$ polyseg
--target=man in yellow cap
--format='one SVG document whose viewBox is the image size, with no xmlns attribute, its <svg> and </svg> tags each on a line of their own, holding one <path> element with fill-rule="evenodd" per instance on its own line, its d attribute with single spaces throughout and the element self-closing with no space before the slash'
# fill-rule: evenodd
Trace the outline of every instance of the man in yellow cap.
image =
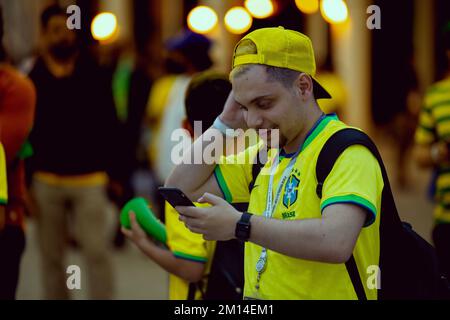
<svg viewBox="0 0 450 320">
<path fill-rule="evenodd" d="M 311 39 L 301 33 L 280 27 L 260 29 L 248 34 L 235 47 L 231 77 L 233 89 L 222 113 L 211 128 L 194 143 L 183 164 L 177 166 L 166 182 L 166 186 L 179 187 L 193 200 L 211 204 L 210 208 L 177 207 L 181 219 L 191 231 L 205 235 L 205 239 L 224 240 L 235 238 L 245 241 L 245 286 L 243 295 L 245 299 L 354 299 L 358 297 L 345 264 L 353 254 L 367 299 L 377 299 L 377 288 L 368 285 L 370 266 L 379 266 L 379 231 L 381 198 L 383 182 L 380 166 L 370 151 L 363 146 L 351 146 L 343 152 L 325 182 L 321 200 L 316 194 L 317 181 L 315 168 L 318 156 L 326 141 L 335 133 L 348 127 L 334 115 L 325 115 L 318 106 L 317 99 L 331 97 L 314 78 L 316 69 Z M 210 164 L 189 164 L 190 154 L 202 152 L 206 149 L 222 150 L 224 143 L 235 138 L 235 129 L 257 129 L 269 148 L 267 164 L 253 182 L 252 163 L 241 159 L 256 157 L 257 147 L 251 147 L 242 154 L 233 155 Z M 234 201 L 249 201 L 248 212 L 238 212 L 228 204 Z M 259 129 L 278 129 L 266 132 Z M 218 134 L 223 138 L 213 140 Z"/>
</svg>

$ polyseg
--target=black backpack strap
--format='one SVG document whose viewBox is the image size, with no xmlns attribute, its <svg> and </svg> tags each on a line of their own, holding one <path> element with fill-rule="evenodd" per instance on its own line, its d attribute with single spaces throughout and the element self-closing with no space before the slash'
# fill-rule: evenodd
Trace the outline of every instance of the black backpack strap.
<svg viewBox="0 0 450 320">
<path fill-rule="evenodd" d="M 381 207 L 385 214 L 381 215 L 381 225 L 389 227 L 400 227 L 402 223 L 401 223 L 395 203 L 390 185 L 388 176 L 381 156 L 377 148 L 371 139 L 363 132 L 359 130 L 351 128 L 346 128 L 334 134 L 325 144 L 318 158 L 316 166 L 316 177 L 318 182 L 316 192 L 319 198 L 322 198 L 323 185 L 326 179 L 340 155 L 349 147 L 355 145 L 361 145 L 366 147 L 372 153 L 379 163 L 383 179 L 384 185 L 382 196 L 382 202 Z"/>
<path fill-rule="evenodd" d="M 188 294 L 187 300 L 191 301 L 195 300 L 195 295 L 197 290 L 198 284 L 199 283 L 189 283 Z"/>
<path fill-rule="evenodd" d="M 188 289 L 188 293 L 187 300 L 192 301 L 193 301 L 197 298 L 196 297 L 197 290 L 199 291 L 201 295 L 201 299 L 204 300 L 205 293 L 204 293 L 202 288 L 204 287 L 204 281 L 203 279 L 195 283 L 189 283 Z"/>
<path fill-rule="evenodd" d="M 380 154 L 372 140 L 363 132 L 356 129 L 348 128 L 337 132 L 326 142 L 319 155 L 316 165 L 316 169 L 317 185 L 316 192 L 319 198 L 322 199 L 323 186 L 326 179 L 340 155 L 349 147 L 355 145 L 361 145 L 366 147 L 377 159 L 383 175 L 384 185 L 382 196 L 382 207 L 383 214 L 381 215 L 382 225 L 386 225 L 385 221 L 389 219 L 389 225 L 401 224 L 397 211 L 390 186 L 388 177 Z M 346 264 L 346 267 L 359 300 L 367 300 L 367 298 L 359 274 L 355 260 L 353 255 Z M 387 207 L 391 210 L 386 210 Z M 390 212 L 393 214 L 388 214 Z"/>
<path fill-rule="evenodd" d="M 359 273 L 356 262 L 354 256 L 355 255 L 352 255 L 349 260 L 345 263 L 347 271 L 349 275 L 356 294 L 358 298 L 358 300 L 362 301 L 366 301 L 367 299 L 361 279 Z"/>
</svg>

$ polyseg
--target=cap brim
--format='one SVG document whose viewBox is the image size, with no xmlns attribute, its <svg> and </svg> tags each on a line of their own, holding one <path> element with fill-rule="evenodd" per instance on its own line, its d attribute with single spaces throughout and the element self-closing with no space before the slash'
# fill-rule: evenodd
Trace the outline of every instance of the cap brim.
<svg viewBox="0 0 450 320">
<path fill-rule="evenodd" d="M 314 94 L 315 99 L 331 99 L 332 97 L 328 91 L 323 87 L 313 78 L 312 77 L 313 82 L 313 86 Z"/>
</svg>

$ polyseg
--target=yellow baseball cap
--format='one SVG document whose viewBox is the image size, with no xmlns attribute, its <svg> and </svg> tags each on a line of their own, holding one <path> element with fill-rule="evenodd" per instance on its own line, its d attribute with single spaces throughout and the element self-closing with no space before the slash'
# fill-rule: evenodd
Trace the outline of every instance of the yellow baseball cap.
<svg viewBox="0 0 450 320">
<path fill-rule="evenodd" d="M 233 57 L 232 68 L 246 64 L 258 64 L 290 69 L 308 74 L 312 77 L 314 85 L 314 94 L 316 99 L 328 99 L 332 96 L 315 80 L 316 68 L 314 52 L 311 41 L 307 36 L 299 32 L 279 27 L 277 28 L 264 28 L 253 31 L 247 35 L 236 45 Z M 237 55 L 237 50 L 242 42 L 250 40 L 256 47 L 256 53 Z"/>
</svg>

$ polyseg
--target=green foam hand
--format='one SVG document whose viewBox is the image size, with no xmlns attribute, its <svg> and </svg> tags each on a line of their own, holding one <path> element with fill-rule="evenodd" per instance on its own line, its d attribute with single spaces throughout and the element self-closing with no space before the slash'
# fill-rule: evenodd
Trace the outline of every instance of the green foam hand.
<svg viewBox="0 0 450 320">
<path fill-rule="evenodd" d="M 136 219 L 138 223 L 146 233 L 156 240 L 164 244 L 167 242 L 167 237 L 165 225 L 157 218 L 156 218 L 147 201 L 143 198 L 136 198 L 129 201 L 123 208 L 120 215 L 120 222 L 123 227 L 127 229 L 131 229 L 131 225 L 129 217 L 129 212 L 134 212 L 136 215 Z"/>
</svg>

